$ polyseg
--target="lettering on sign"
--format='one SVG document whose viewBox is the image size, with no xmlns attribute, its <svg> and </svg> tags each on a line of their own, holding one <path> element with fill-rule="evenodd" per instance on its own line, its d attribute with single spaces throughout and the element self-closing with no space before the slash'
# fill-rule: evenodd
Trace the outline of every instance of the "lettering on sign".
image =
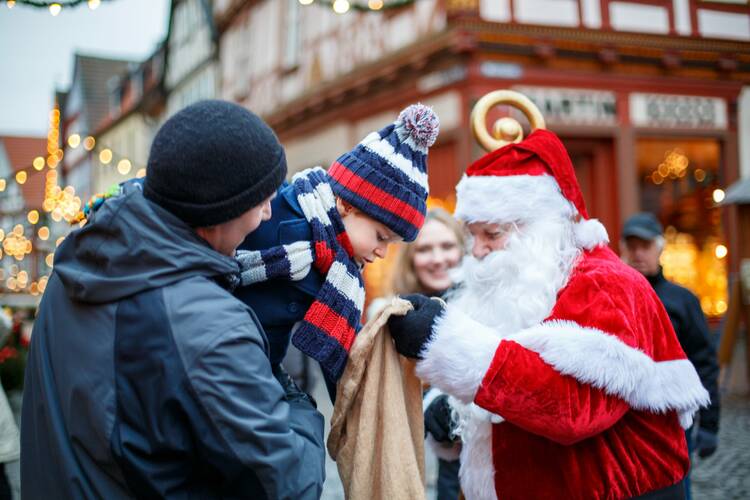
<svg viewBox="0 0 750 500">
<path fill-rule="evenodd" d="M 615 126 L 618 122 L 616 102 L 616 96 L 614 92 L 585 89 L 518 86 L 513 88 L 530 98 L 539 108 L 547 123 L 570 125 L 596 125 Z"/>
<path fill-rule="evenodd" d="M 722 98 L 660 94 L 632 93 L 629 98 L 631 120 L 633 125 L 647 127 L 727 129 L 727 112 L 726 101 Z"/>
<path fill-rule="evenodd" d="M 480 69 L 481 75 L 488 78 L 507 79 L 519 79 L 523 74 L 523 70 L 520 65 L 511 63 L 505 63 L 490 61 L 481 62 Z"/>
<path fill-rule="evenodd" d="M 421 92 L 426 93 L 430 92 L 436 89 L 441 88 L 465 79 L 467 72 L 466 67 L 462 65 L 456 65 L 447 69 L 434 72 L 420 78 L 417 82 L 417 87 Z"/>
</svg>

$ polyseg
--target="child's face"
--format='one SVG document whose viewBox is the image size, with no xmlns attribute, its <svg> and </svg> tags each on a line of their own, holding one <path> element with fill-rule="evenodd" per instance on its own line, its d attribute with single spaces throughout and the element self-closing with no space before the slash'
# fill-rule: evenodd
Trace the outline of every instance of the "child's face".
<svg viewBox="0 0 750 500">
<path fill-rule="evenodd" d="M 401 237 L 396 234 L 386 226 L 353 207 L 340 199 L 337 199 L 337 207 L 342 219 L 354 252 L 354 258 L 359 264 L 363 265 L 385 257 L 388 245 L 394 243 L 402 241 Z"/>
</svg>

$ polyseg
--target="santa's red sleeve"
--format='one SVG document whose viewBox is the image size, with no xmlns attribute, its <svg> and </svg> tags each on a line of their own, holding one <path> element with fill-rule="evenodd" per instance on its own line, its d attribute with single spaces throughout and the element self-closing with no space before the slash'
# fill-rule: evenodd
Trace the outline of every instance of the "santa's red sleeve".
<svg viewBox="0 0 750 500">
<path fill-rule="evenodd" d="M 578 274 L 561 293 L 550 317 L 542 323 L 501 338 L 494 330 L 474 321 L 451 304 L 436 323 L 432 339 L 423 352 L 423 360 L 418 363 L 418 373 L 431 384 L 465 402 L 473 402 L 508 421 L 531 432 L 565 444 L 573 443 L 606 430 L 631 408 L 656 412 L 677 411 L 684 426 L 691 424 L 693 412 L 708 402 L 708 396 L 692 366 L 680 348 L 665 312 L 650 288 L 627 276 L 619 280 Z"/>
<path fill-rule="evenodd" d="M 473 401 L 481 407 L 530 432 L 566 445 L 575 443 L 604 431 L 616 423 L 629 409 L 628 403 L 616 396 L 609 395 L 602 390 L 581 382 L 570 376 L 562 375 L 544 361 L 540 355 L 512 341 L 505 341 L 500 343 L 490 367 Z"/>
</svg>

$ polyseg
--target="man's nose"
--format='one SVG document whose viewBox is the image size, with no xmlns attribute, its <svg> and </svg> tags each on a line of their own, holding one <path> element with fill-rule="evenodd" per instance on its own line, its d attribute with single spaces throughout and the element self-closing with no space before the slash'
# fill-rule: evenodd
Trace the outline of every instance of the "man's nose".
<svg viewBox="0 0 750 500">
<path fill-rule="evenodd" d="M 478 239 L 476 239 L 473 244 L 472 249 L 472 254 L 475 258 L 480 259 L 484 258 L 490 251 L 487 245 Z"/>
</svg>

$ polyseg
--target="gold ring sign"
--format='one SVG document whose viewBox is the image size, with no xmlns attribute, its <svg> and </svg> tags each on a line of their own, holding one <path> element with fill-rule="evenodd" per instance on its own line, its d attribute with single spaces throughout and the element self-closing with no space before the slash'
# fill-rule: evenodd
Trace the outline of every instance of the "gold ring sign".
<svg viewBox="0 0 750 500">
<path fill-rule="evenodd" d="M 493 124 L 492 136 L 487 129 L 486 122 L 487 115 L 490 109 L 497 105 L 506 104 L 519 109 L 527 118 L 533 130 L 545 128 L 545 121 L 537 106 L 527 97 L 519 92 L 508 90 L 497 90 L 484 95 L 475 105 L 471 114 L 471 125 L 473 133 L 479 143 L 486 151 L 491 152 L 508 144 L 520 142 L 523 138 L 523 128 L 516 119 L 508 117 L 501 118 Z"/>
</svg>

